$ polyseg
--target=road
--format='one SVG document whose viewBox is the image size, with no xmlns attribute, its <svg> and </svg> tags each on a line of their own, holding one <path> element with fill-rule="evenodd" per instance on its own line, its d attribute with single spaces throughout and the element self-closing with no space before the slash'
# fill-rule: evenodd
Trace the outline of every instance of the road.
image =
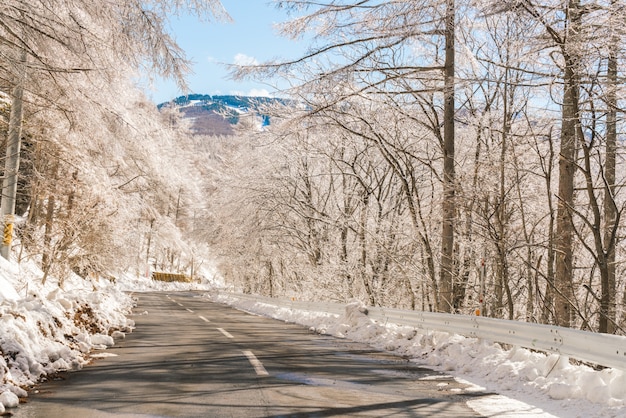
<svg viewBox="0 0 626 418">
<path fill-rule="evenodd" d="M 111 356 L 96 360 L 79 372 L 67 373 L 60 379 L 41 384 L 29 396 L 28 401 L 13 410 L 15 418 L 198 417 L 384 417 L 470 417 L 479 415 L 466 406 L 466 401 L 483 395 L 465 391 L 465 386 L 448 376 L 421 367 L 400 357 L 377 351 L 366 345 L 313 333 L 303 327 L 245 313 L 207 300 L 196 292 L 179 293 L 137 293 L 138 304 L 134 311 L 136 330 L 104 353 Z"/>
</svg>

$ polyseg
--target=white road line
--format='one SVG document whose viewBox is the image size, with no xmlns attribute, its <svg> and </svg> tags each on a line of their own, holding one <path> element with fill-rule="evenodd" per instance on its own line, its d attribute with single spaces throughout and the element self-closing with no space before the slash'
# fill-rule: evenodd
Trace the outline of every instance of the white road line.
<svg viewBox="0 0 626 418">
<path fill-rule="evenodd" d="M 177 302 L 177 304 L 181 307 L 183 307 L 183 304 Z"/>
<path fill-rule="evenodd" d="M 230 333 L 221 328 L 215 328 L 219 331 L 225 336 L 228 338 L 234 338 Z"/>
<path fill-rule="evenodd" d="M 198 315 L 200 319 L 204 320 L 203 321 L 208 323 L 209 322 L 211 321 L 209 320 L 203 316 L 199 315 Z"/>
<path fill-rule="evenodd" d="M 188 308 L 186 308 L 187 311 L 191 313 L 194 313 L 194 311 Z"/>
<path fill-rule="evenodd" d="M 269 374 L 262 364 L 251 351 L 243 351 L 243 353 L 248 359 L 251 364 L 254 368 L 257 375 L 262 376 L 268 376 Z"/>
</svg>

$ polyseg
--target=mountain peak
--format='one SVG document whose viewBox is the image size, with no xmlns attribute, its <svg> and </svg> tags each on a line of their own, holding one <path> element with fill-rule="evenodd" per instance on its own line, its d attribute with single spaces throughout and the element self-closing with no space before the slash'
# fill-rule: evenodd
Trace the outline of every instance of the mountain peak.
<svg viewBox="0 0 626 418">
<path fill-rule="evenodd" d="M 264 126 L 269 124 L 269 116 L 262 114 L 261 106 L 274 103 L 282 103 L 282 99 L 263 97 L 228 95 L 189 94 L 184 96 L 180 96 L 168 102 L 162 103 L 156 106 L 160 109 L 167 108 L 175 108 L 181 113 L 183 118 L 191 120 L 191 130 L 194 135 L 234 135 L 233 127 L 237 124 L 241 115 L 253 113 L 262 118 Z"/>
</svg>

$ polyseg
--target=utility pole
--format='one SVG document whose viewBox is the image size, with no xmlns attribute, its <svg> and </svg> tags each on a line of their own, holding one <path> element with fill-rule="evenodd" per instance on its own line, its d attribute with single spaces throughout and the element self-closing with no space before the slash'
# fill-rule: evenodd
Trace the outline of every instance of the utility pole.
<svg viewBox="0 0 626 418">
<path fill-rule="evenodd" d="M 19 166 L 19 159 L 21 144 L 21 138 L 23 111 L 23 73 L 21 78 L 17 83 L 12 92 L 12 101 L 10 115 L 3 183 L 2 188 L 2 196 L 0 202 L 0 216 L 4 225 L 3 232 L 3 239 L 0 248 L 0 255 L 9 261 L 11 247 L 15 214 L 17 185 Z M 25 64 L 26 58 L 25 52 L 22 56 L 22 64 Z"/>
</svg>

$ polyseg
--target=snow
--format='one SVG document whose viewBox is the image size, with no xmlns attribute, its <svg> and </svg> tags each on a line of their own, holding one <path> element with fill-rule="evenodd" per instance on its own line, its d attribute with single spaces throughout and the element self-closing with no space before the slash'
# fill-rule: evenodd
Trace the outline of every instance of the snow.
<svg viewBox="0 0 626 418">
<path fill-rule="evenodd" d="M 30 262 L 10 263 L 0 258 L 0 351 L 4 354 L 0 358 L 0 413 L 19 404 L 19 398 L 28 397 L 25 389 L 62 371 L 78 370 L 94 359 L 115 356 L 105 351 L 134 328 L 134 322 L 127 317 L 134 305 L 133 292 L 203 290 L 206 298 L 249 312 L 303 325 L 317 332 L 367 343 L 376 348 L 407 357 L 418 363 L 446 373 L 469 385 L 469 391 L 494 393 L 471 400 L 468 404 L 479 413 L 491 417 L 626 417 L 626 373 L 613 369 L 595 370 L 557 355 L 535 352 L 517 347 L 503 347 L 494 343 L 441 332 L 421 332 L 411 327 L 376 323 L 367 317 L 367 309 L 359 302 L 348 304 L 343 315 L 336 315 L 283 308 L 263 303 L 241 300 L 228 293 L 219 291 L 211 284 L 160 283 L 127 274 L 120 275 L 114 282 L 105 279 L 87 281 L 76 277 L 65 279 L 62 290 L 53 277 L 45 285 L 41 284 L 42 273 Z"/>
<path fill-rule="evenodd" d="M 0 352 L 4 354 L 0 358 L 0 413 L 19 404 L 19 399 L 27 396 L 25 389 L 59 372 L 80 369 L 89 362 L 95 350 L 103 349 L 114 344 L 114 339 L 107 334 L 116 332 L 118 337 L 132 330 L 134 322 L 126 317 L 133 305 L 133 299 L 108 280 L 88 281 L 75 277 L 65 279 L 62 290 L 55 279 L 49 278 L 45 285 L 41 284 L 42 273 L 32 262 L 10 263 L 0 257 Z"/>
</svg>

